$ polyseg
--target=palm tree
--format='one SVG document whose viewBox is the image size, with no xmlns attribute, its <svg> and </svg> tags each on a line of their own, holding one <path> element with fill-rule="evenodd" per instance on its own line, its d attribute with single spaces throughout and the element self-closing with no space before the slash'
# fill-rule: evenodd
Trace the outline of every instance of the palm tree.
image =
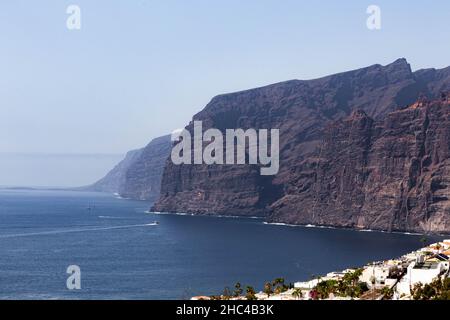
<svg viewBox="0 0 450 320">
<path fill-rule="evenodd" d="M 273 294 L 273 288 L 271 283 L 270 282 L 266 282 L 268 283 L 265 283 L 264 288 L 264 293 L 267 294 L 267 297 L 270 297 L 271 294 Z"/>
<path fill-rule="evenodd" d="M 272 285 L 276 294 L 279 294 L 286 291 L 288 288 L 285 284 L 285 279 L 283 278 L 277 278 L 272 281 Z"/>
<path fill-rule="evenodd" d="M 249 300 L 257 300 L 256 293 L 253 287 L 249 286 L 247 286 L 246 289 L 246 299 Z"/>
<path fill-rule="evenodd" d="M 237 297 L 241 296 L 243 292 L 243 290 L 240 283 L 238 281 L 235 285 L 234 296 Z"/>
<path fill-rule="evenodd" d="M 299 288 L 295 288 L 292 293 L 292 296 L 296 298 L 298 300 L 303 297 L 302 290 Z"/>
<path fill-rule="evenodd" d="M 275 286 L 279 284 L 279 285 L 283 285 L 285 281 L 284 278 L 277 278 L 273 280 L 273 286 Z"/>
</svg>

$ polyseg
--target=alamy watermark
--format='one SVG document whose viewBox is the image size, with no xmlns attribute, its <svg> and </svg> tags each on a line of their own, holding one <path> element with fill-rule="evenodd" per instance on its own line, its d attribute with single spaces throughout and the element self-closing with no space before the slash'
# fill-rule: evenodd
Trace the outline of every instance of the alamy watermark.
<svg viewBox="0 0 450 320">
<path fill-rule="evenodd" d="M 79 266 L 75 265 L 71 265 L 67 267 L 66 273 L 70 275 L 69 276 L 66 281 L 66 286 L 68 290 L 80 290 L 81 288 L 81 270 Z"/>
<path fill-rule="evenodd" d="M 69 15 L 66 21 L 66 25 L 67 29 L 72 30 L 80 30 L 81 28 L 81 8 L 77 5 L 69 5 L 66 10 L 66 13 Z"/>
<path fill-rule="evenodd" d="M 177 130 L 172 133 L 172 140 L 177 142 L 172 149 L 171 158 L 172 162 L 176 165 L 185 164 L 205 164 L 232 165 L 261 164 L 260 175 L 274 175 L 278 173 L 279 169 L 279 129 L 271 129 L 269 134 L 269 129 L 249 129 L 245 130 L 241 129 L 225 129 L 225 138 L 223 134 L 219 129 L 210 128 L 203 132 L 202 121 L 194 121 L 193 127 L 194 131 L 193 138 L 187 129 Z"/>
<path fill-rule="evenodd" d="M 367 7 L 366 13 L 370 15 L 367 19 L 366 21 L 366 25 L 369 30 L 380 30 L 381 28 L 381 9 L 379 6 L 375 5 L 371 5 Z"/>
</svg>

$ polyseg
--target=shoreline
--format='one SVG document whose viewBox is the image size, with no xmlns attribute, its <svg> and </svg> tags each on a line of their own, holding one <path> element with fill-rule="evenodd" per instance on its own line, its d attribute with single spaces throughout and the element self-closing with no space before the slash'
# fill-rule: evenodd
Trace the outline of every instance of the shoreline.
<svg viewBox="0 0 450 320">
<path fill-rule="evenodd" d="M 428 245 L 396 258 L 368 263 L 361 267 L 353 268 L 348 268 L 342 271 L 333 271 L 308 281 L 300 281 L 286 285 L 283 278 L 279 278 L 265 284 L 263 291 L 256 292 L 252 287 L 247 287 L 245 296 L 240 289 L 241 294 L 212 296 L 194 296 L 190 300 L 424 300 L 439 299 L 448 300 L 450 292 L 450 238 Z M 429 296 L 430 290 L 434 290 L 434 296 Z M 235 287 L 241 289 L 240 284 L 237 283 Z"/>
<path fill-rule="evenodd" d="M 392 231 L 373 229 L 362 229 L 347 227 L 325 225 L 305 224 L 294 224 L 279 222 L 272 222 L 264 221 L 263 224 L 267 225 L 287 227 L 315 228 L 326 229 L 347 230 L 361 232 L 372 232 L 390 234 L 397 234 L 417 236 L 428 236 L 443 237 L 450 236 L 450 232 L 446 233 L 434 232 L 429 233 L 413 231 L 400 231 L 398 230 Z M 23 191 L 59 191 L 96 193 L 100 193 L 112 195 L 115 199 L 120 200 L 132 201 L 149 202 L 148 200 L 136 199 L 119 196 L 121 195 L 116 192 L 116 193 L 87 190 L 78 190 L 75 188 L 69 189 L 71 188 L 27 187 L 0 187 L 0 190 Z M 220 218 L 232 218 L 237 219 L 242 218 L 247 219 L 264 220 L 266 217 L 258 216 L 247 216 L 225 215 L 221 214 L 217 215 L 213 213 L 205 214 L 186 213 L 176 212 L 159 212 L 147 210 L 143 213 L 161 215 L 195 216 L 200 216 Z"/>
<path fill-rule="evenodd" d="M 369 232 L 389 234 L 397 234 L 413 236 L 424 236 L 441 237 L 445 237 L 450 235 L 450 233 L 423 233 L 407 231 L 391 231 L 372 229 L 362 229 L 346 227 L 332 226 L 325 225 L 301 224 L 293 224 L 278 222 L 273 222 L 263 221 L 263 225 L 296 228 L 309 228 L 326 229 L 343 230 L 361 232 Z M 219 215 L 209 214 L 182 213 L 170 212 L 161 212 L 146 210 L 144 213 L 148 214 L 163 215 L 190 216 L 197 217 L 227 218 L 238 219 L 247 219 L 264 220 L 264 217 L 252 216 Z M 133 200 L 131 199 L 122 199 L 125 200 Z"/>
<path fill-rule="evenodd" d="M 431 234 L 421 233 L 402 231 L 388 231 L 372 229 L 360 229 L 354 228 L 340 227 L 321 225 L 305 224 L 307 225 L 299 224 L 300 225 L 283 223 L 273 222 L 264 222 L 264 224 L 269 225 L 278 226 L 282 226 L 295 228 L 296 227 L 309 228 L 330 229 L 341 230 L 345 230 L 361 232 L 370 232 L 390 234 L 399 234 L 406 235 L 421 236 L 419 235 L 426 236 L 424 235 L 441 236 L 445 238 L 446 234 Z"/>
</svg>

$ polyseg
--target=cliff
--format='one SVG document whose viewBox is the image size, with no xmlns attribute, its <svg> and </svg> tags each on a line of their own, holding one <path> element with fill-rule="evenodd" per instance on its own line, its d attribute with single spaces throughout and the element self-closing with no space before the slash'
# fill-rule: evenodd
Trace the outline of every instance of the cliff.
<svg viewBox="0 0 450 320">
<path fill-rule="evenodd" d="M 270 221 L 294 223 L 316 223 L 341 226 L 404 230 L 428 229 L 439 230 L 439 226 L 431 227 L 436 221 L 429 220 L 430 211 L 424 211 L 425 202 L 428 210 L 442 210 L 443 201 L 424 202 L 431 197 L 425 189 L 408 189 L 405 181 L 402 186 L 378 181 L 392 174 L 382 165 L 387 157 L 378 157 L 374 152 L 393 140 L 381 139 L 383 128 L 382 121 L 388 121 L 401 107 L 413 104 L 422 94 L 430 98 L 438 98 L 441 91 L 450 89 L 450 68 L 438 70 L 428 69 L 412 72 L 405 59 L 400 59 L 387 66 L 376 65 L 309 81 L 294 80 L 246 91 L 217 96 L 200 112 L 192 120 L 202 120 L 204 129 L 217 128 L 222 131 L 233 128 L 280 129 L 280 172 L 274 176 L 261 176 L 257 165 L 220 166 L 214 165 L 175 165 L 167 161 L 162 179 L 161 196 L 152 209 L 156 211 L 185 212 L 200 214 L 251 215 L 267 216 Z M 341 122 L 347 123 L 341 130 L 350 128 L 351 148 L 344 141 L 345 134 L 334 142 L 329 132 Z M 346 178 L 340 182 L 343 189 L 338 194 L 325 192 L 326 187 L 315 180 L 322 179 L 326 185 L 341 175 Z M 330 164 L 327 172 L 327 159 L 338 150 L 337 157 L 348 157 L 347 166 L 341 167 L 339 172 Z M 384 151 L 396 163 L 400 146 L 390 144 Z M 394 209 L 387 213 L 387 205 L 409 208 L 408 222 Z M 380 169 L 367 176 L 366 167 L 374 165 L 378 160 Z M 411 214 L 411 210 L 420 211 L 424 220 L 420 227 L 416 224 L 419 214 Z M 386 126 L 384 134 L 392 133 L 394 142 L 399 135 Z M 409 149 L 403 160 L 406 166 L 413 151 Z M 405 173 L 393 165 L 392 169 L 400 176 Z M 352 186 L 354 179 L 361 179 L 361 185 Z M 439 172 L 446 172 L 445 164 L 440 164 Z M 371 198 L 378 203 L 370 205 L 365 199 Z M 368 177 L 375 180 L 370 186 L 366 184 Z M 426 140 L 425 144 L 430 147 L 434 140 Z M 186 128 L 192 132 L 192 121 Z M 397 195 L 403 187 L 403 196 Z M 376 187 L 375 181 L 384 185 Z M 343 162 L 338 158 L 335 163 Z M 444 214 L 444 221 L 449 218 Z"/>
<path fill-rule="evenodd" d="M 306 159 L 300 166 L 301 178 L 287 182 L 288 195 L 271 205 L 272 212 L 268 220 L 298 224 L 313 224 L 368 229 L 428 232 L 450 232 L 450 103 L 442 101 L 416 103 L 404 109 L 389 113 L 384 120 L 375 121 L 362 111 L 356 111 L 348 118 L 332 123 L 326 128 L 324 138 L 318 149 L 317 156 Z"/>
<path fill-rule="evenodd" d="M 82 190 L 114 193 L 118 193 L 120 188 L 125 183 L 126 177 L 126 173 L 129 167 L 139 158 L 142 153 L 143 149 L 139 149 L 137 150 L 133 150 L 128 152 L 123 160 L 120 162 L 101 179 L 93 184 L 89 186 L 81 188 Z"/>
<path fill-rule="evenodd" d="M 120 185 L 118 193 L 125 198 L 153 201 L 157 200 L 160 194 L 161 181 L 165 163 L 170 154 L 172 145 L 169 134 L 152 140 L 142 151 L 140 155 L 129 167 L 126 171 L 124 182 Z"/>
<path fill-rule="evenodd" d="M 85 190 L 105 192 L 118 193 L 121 197 L 142 200 L 154 201 L 159 197 L 161 181 L 165 162 L 169 155 L 172 144 L 170 140 L 170 136 L 166 135 L 152 140 L 147 146 L 141 149 L 128 152 L 125 158 L 103 178 L 92 185 L 83 189 Z"/>
</svg>

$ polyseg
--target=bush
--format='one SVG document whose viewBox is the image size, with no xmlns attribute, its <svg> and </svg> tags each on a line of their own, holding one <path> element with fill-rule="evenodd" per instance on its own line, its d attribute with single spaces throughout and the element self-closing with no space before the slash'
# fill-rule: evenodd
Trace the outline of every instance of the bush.
<svg viewBox="0 0 450 320">
<path fill-rule="evenodd" d="M 443 280 L 439 279 L 435 279 L 434 281 L 429 284 L 424 285 L 420 283 L 416 284 L 412 290 L 412 295 L 414 300 L 450 300 L 450 277 Z"/>
<path fill-rule="evenodd" d="M 329 298 L 330 294 L 341 296 L 348 296 L 354 298 L 360 297 L 363 293 L 369 290 L 366 283 L 360 282 L 359 279 L 362 273 L 362 269 L 359 269 L 353 272 L 346 273 L 341 280 L 328 280 L 319 282 L 314 288 L 314 298 L 319 299 L 325 299 Z"/>
</svg>

